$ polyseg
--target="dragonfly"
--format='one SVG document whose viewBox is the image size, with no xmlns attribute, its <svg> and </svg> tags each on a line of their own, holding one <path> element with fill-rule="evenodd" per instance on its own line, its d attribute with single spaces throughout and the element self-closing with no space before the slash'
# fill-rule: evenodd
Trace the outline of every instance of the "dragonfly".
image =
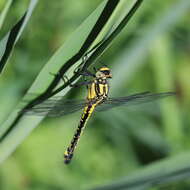
<svg viewBox="0 0 190 190">
<path fill-rule="evenodd" d="M 137 105 L 153 101 L 170 96 L 175 95 L 175 92 L 167 92 L 157 93 L 143 92 L 123 97 L 117 97 L 112 98 L 108 97 L 110 87 L 108 80 L 112 78 L 112 76 L 110 68 L 106 66 L 102 66 L 93 73 L 87 70 L 80 75 L 85 76 L 90 76 L 91 80 L 82 82 L 70 86 L 74 87 L 78 87 L 83 85 L 87 87 L 87 96 L 85 100 L 76 100 L 64 99 L 61 97 L 53 97 L 29 109 L 24 110 L 24 113 L 28 115 L 43 115 L 51 117 L 58 117 L 73 113 L 82 109 L 83 107 L 83 110 L 78 126 L 70 143 L 64 154 L 64 163 L 69 164 L 73 158 L 74 152 L 76 148 L 82 133 L 89 119 L 94 111 L 105 111 L 115 107 L 122 106 Z"/>
</svg>

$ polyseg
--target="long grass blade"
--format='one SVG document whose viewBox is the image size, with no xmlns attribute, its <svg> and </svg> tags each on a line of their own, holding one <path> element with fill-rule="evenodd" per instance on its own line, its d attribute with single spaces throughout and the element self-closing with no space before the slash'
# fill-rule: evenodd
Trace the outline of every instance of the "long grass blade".
<svg viewBox="0 0 190 190">
<path fill-rule="evenodd" d="M 0 73 L 2 72 L 8 59 L 9 58 L 14 47 L 14 46 L 18 40 L 22 33 L 26 25 L 29 20 L 32 13 L 38 1 L 39 0 L 31 0 L 29 5 L 28 9 L 20 19 L 13 27 L 5 36 L 0 42 Z"/>
</svg>

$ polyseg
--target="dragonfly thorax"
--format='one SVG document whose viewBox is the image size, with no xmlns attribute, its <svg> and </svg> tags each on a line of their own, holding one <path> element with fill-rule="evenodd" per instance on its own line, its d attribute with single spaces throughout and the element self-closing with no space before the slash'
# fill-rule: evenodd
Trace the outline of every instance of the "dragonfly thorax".
<svg viewBox="0 0 190 190">
<path fill-rule="evenodd" d="M 106 98 L 107 98 L 109 90 L 109 87 L 107 79 L 97 78 L 94 79 L 94 80 L 88 88 L 88 95 L 87 99 L 90 100 L 102 100 Z"/>
</svg>

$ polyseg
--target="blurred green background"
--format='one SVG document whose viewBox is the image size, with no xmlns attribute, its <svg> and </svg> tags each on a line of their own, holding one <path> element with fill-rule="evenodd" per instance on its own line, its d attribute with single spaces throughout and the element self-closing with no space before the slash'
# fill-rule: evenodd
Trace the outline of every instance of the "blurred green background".
<svg viewBox="0 0 190 190">
<path fill-rule="evenodd" d="M 171 157 L 184 152 L 188 152 L 190 147 L 190 115 L 189 111 L 190 101 L 190 9 L 186 9 L 185 1 L 175 0 L 162 1 L 158 0 L 146 0 L 125 29 L 95 65 L 106 64 L 112 69 L 113 78 L 111 82 L 111 96 L 125 96 L 129 94 L 146 91 L 158 92 L 171 91 L 177 91 L 177 97 L 167 98 L 159 102 L 127 108 L 117 108 L 107 112 L 95 113 L 88 123 L 75 154 L 73 161 L 70 165 L 63 165 L 63 153 L 70 141 L 77 126 L 81 112 L 60 118 L 45 119 L 3 164 L 0 169 L 0 189 L 5 190 L 56 190 L 85 189 L 116 180 L 128 175 L 146 165 L 167 157 Z M 56 50 L 82 22 L 99 4 L 101 0 L 92 1 L 86 0 L 57 0 L 45 2 L 40 0 L 23 34 L 18 42 L 3 74 L 0 79 L 0 122 L 2 123 L 30 86 L 40 70 Z M 0 32 L 1 39 L 11 27 L 21 16 L 28 6 L 28 1 L 15 0 L 11 7 L 4 26 Z M 190 189 L 190 184 L 187 180 L 182 182 L 158 187 L 153 189 Z M 86 97 L 86 88 L 81 88 L 74 91 L 73 97 Z M 0 11 L 2 11 L 6 1 L 0 0 Z"/>
</svg>

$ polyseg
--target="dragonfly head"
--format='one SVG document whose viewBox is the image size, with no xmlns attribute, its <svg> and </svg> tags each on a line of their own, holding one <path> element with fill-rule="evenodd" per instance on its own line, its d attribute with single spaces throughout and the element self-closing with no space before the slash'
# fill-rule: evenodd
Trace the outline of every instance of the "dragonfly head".
<svg viewBox="0 0 190 190">
<path fill-rule="evenodd" d="M 96 77 L 99 78 L 105 79 L 108 78 L 112 78 L 111 70 L 107 67 L 102 67 L 99 69 L 98 70 L 96 73 Z"/>
</svg>

